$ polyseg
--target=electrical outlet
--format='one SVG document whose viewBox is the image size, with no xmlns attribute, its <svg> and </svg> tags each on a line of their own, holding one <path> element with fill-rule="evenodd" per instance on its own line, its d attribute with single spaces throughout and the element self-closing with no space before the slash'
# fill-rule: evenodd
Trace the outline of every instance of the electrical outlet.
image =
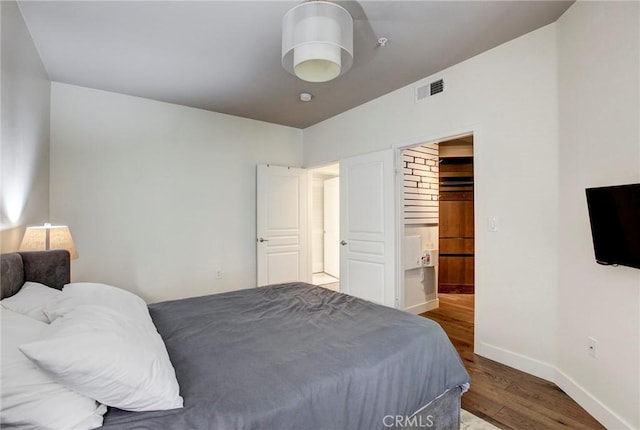
<svg viewBox="0 0 640 430">
<path fill-rule="evenodd" d="M 588 354 L 592 357 L 597 359 L 598 355 L 598 341 L 592 337 L 588 337 L 588 341 L 587 346 L 588 350 Z"/>
<path fill-rule="evenodd" d="M 215 278 L 218 279 L 222 279 L 223 275 L 222 269 L 217 268 L 215 272 Z"/>
</svg>

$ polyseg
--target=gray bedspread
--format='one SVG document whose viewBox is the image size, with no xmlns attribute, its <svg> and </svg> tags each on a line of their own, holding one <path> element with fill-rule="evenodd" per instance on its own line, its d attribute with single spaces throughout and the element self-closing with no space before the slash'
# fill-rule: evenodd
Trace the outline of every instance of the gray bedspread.
<svg viewBox="0 0 640 430">
<path fill-rule="evenodd" d="M 297 430 L 384 429 L 383 418 L 387 415 L 411 415 L 449 389 L 468 383 L 469 377 L 457 353 L 439 325 L 427 319 L 306 284 L 292 283 L 251 289 L 150 305 L 150 313 L 167 346 L 184 399 L 184 408 L 170 411 L 148 412 L 128 412 L 112 409 L 105 415 L 105 429 L 234 429 Z"/>
</svg>

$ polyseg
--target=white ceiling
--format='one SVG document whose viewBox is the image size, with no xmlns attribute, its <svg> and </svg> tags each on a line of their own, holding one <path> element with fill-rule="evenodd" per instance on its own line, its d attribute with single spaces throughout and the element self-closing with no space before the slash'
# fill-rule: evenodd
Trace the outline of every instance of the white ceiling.
<svg viewBox="0 0 640 430">
<path fill-rule="evenodd" d="M 281 66 L 281 24 L 283 15 L 298 1 L 236 1 L 20 1 L 19 5 L 51 80 L 158 100 L 290 126 L 304 128 L 435 73 L 489 49 L 554 21 L 571 5 L 574 1 L 339 1 L 354 17 L 354 64 L 350 71 L 333 81 L 325 83 L 306 83 L 287 73 Z M 298 94 L 303 91 L 313 93 L 314 99 L 306 104 L 298 100 Z M 389 44 L 382 49 L 376 45 L 380 36 L 389 38 Z"/>
</svg>

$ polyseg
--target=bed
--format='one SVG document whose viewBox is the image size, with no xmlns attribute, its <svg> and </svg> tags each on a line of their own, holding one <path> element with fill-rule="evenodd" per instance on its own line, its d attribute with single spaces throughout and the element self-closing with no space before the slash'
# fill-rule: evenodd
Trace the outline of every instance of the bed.
<svg viewBox="0 0 640 430">
<path fill-rule="evenodd" d="M 457 353 L 439 325 L 427 319 L 304 283 L 287 283 L 149 305 L 149 313 L 165 344 L 176 374 L 184 404 L 183 408 L 163 411 L 133 412 L 110 408 L 104 417 L 104 429 L 353 429 L 418 428 L 459 429 L 460 396 L 468 388 L 469 377 Z M 15 294 L 25 281 L 35 281 L 60 290 L 70 279 L 70 265 L 67 251 L 47 251 L 4 254 L 0 258 L 2 298 Z"/>
</svg>

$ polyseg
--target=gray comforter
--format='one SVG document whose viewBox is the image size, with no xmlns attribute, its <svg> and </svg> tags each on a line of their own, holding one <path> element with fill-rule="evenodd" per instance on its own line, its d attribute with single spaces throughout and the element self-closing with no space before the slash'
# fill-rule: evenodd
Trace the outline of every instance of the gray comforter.
<svg viewBox="0 0 640 430">
<path fill-rule="evenodd" d="M 449 389 L 467 383 L 469 378 L 457 353 L 439 325 L 427 319 L 306 284 L 294 283 L 257 288 L 150 305 L 150 313 L 167 346 L 184 399 L 184 408 L 170 411 L 148 412 L 128 412 L 112 409 L 105 415 L 105 429 L 234 429 L 297 430 L 382 429 L 384 415 L 411 415 Z"/>
</svg>

